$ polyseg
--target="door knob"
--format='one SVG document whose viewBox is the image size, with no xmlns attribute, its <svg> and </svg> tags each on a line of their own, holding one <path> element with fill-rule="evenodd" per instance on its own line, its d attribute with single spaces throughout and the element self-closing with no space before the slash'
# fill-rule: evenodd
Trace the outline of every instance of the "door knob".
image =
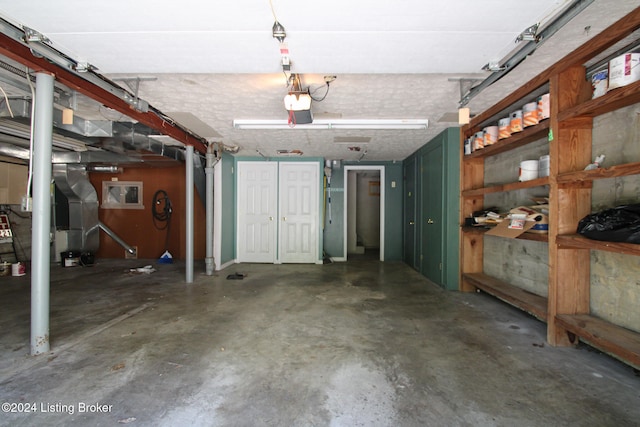
<svg viewBox="0 0 640 427">
<path fill-rule="evenodd" d="M 269 220 L 272 221 L 273 221 L 273 217 L 271 216 L 269 216 Z"/>
<path fill-rule="evenodd" d="M 430 217 L 427 221 L 428 224 L 434 224 L 434 222 Z"/>
<path fill-rule="evenodd" d="M 282 220 L 285 221 L 288 219 L 285 217 L 283 217 Z"/>
<path fill-rule="evenodd" d="M 415 223 L 412 219 L 410 222 L 409 220 L 409 225 L 414 225 Z"/>
</svg>

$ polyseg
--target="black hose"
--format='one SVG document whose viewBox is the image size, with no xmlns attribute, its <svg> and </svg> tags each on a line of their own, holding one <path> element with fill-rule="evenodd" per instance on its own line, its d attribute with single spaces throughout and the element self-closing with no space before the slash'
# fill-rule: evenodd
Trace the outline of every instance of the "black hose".
<svg viewBox="0 0 640 427">
<path fill-rule="evenodd" d="M 167 230 L 165 241 L 165 250 L 167 250 L 170 231 L 172 212 L 172 206 L 171 201 L 165 190 L 159 190 L 154 194 L 153 203 L 152 214 L 154 225 L 158 230 Z"/>
</svg>

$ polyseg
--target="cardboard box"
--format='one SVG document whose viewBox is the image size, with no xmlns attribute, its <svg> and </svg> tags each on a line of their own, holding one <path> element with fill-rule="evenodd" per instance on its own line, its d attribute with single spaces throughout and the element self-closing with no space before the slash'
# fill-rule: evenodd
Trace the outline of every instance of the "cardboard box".
<svg viewBox="0 0 640 427">
<path fill-rule="evenodd" d="M 486 235 L 490 235 L 511 238 L 516 238 L 526 232 L 544 234 L 548 233 L 548 216 L 543 211 L 549 205 L 538 205 L 529 207 L 522 206 L 511 210 L 509 215 L 517 220 L 515 221 L 509 218 L 505 219 L 496 226 L 487 232 Z M 522 225 L 521 227 L 514 227 L 514 221 Z"/>
<path fill-rule="evenodd" d="M 20 205 L 22 201 L 22 197 L 26 194 L 27 181 L 28 175 L 28 170 L 27 166 L 0 162 L 0 204 Z"/>
<path fill-rule="evenodd" d="M 609 63 L 609 77 L 608 88 L 609 90 L 627 85 L 636 81 L 640 80 L 640 53 L 627 53 L 614 58 Z"/>
</svg>

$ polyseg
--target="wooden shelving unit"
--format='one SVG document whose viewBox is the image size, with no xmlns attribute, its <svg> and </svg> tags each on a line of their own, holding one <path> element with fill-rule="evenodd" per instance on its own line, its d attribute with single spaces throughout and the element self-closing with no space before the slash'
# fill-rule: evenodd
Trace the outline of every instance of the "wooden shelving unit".
<svg viewBox="0 0 640 427">
<path fill-rule="evenodd" d="M 640 368 L 640 334 L 590 314 L 590 273 L 591 251 L 604 251 L 640 257 L 640 245 L 590 240 L 575 234 L 578 221 L 591 212 L 593 182 L 600 179 L 640 175 L 640 162 L 628 162 L 588 171 L 583 170 L 592 160 L 592 130 L 594 117 L 640 103 L 640 81 L 612 90 L 600 97 L 591 100 L 591 85 L 586 76 L 585 64 L 640 28 L 640 6 L 606 30 L 472 120 L 461 132 L 461 147 L 465 139 L 487 126 L 494 125 L 495 117 L 503 117 L 544 88 L 550 93 L 551 118 L 486 148 L 464 156 L 461 161 L 461 224 L 472 212 L 483 209 L 485 195 L 543 186 L 549 189 L 549 234 L 543 238 L 523 235 L 518 238 L 548 243 L 549 265 L 548 298 L 536 295 L 484 273 L 484 230 L 471 227 L 461 227 L 461 291 L 481 290 L 521 309 L 547 323 L 547 340 L 552 345 L 573 345 L 578 338 L 636 368 Z M 531 181 L 491 185 L 485 184 L 485 159 L 548 138 L 551 176 Z"/>
<path fill-rule="evenodd" d="M 516 306 L 543 321 L 547 320 L 547 307 L 548 303 L 547 298 L 542 297 L 526 291 L 500 280 L 482 273 L 469 273 L 463 275 L 464 279 L 473 284 L 476 288 L 486 292 L 512 305 Z"/>
</svg>

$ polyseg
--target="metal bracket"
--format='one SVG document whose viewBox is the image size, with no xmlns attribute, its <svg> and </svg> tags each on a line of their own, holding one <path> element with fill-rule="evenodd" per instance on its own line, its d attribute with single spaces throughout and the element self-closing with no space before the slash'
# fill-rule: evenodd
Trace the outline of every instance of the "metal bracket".
<svg viewBox="0 0 640 427">
<path fill-rule="evenodd" d="M 112 80 L 117 81 L 121 81 L 129 87 L 133 93 L 134 97 L 131 99 L 130 94 L 126 93 L 124 95 L 124 100 L 138 110 L 144 112 L 148 111 L 148 103 L 147 103 L 139 98 L 139 87 L 141 81 L 156 81 L 158 77 L 138 77 L 131 78 L 117 78 Z"/>
<path fill-rule="evenodd" d="M 477 83 L 482 81 L 481 79 L 465 78 L 449 78 L 448 81 L 455 82 L 459 82 L 460 100 L 460 105 L 465 105 L 469 100 L 465 101 L 465 100 L 473 87 Z"/>
<path fill-rule="evenodd" d="M 29 27 L 23 26 L 24 36 L 23 40 L 27 43 L 36 42 L 51 44 L 51 41 L 45 36 L 41 33 Z"/>
<path fill-rule="evenodd" d="M 533 41 L 537 42 L 539 37 L 537 33 L 539 27 L 539 23 L 536 23 L 527 28 L 516 37 L 516 42 L 527 41 Z"/>
</svg>

